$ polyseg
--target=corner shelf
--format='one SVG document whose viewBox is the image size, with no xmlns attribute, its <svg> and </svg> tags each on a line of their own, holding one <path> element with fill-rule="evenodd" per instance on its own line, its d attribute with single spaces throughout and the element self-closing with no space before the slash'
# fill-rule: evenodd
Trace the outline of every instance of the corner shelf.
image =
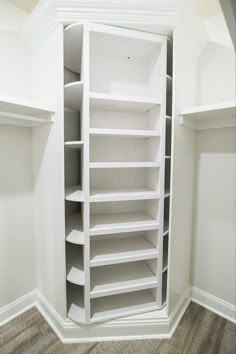
<svg viewBox="0 0 236 354">
<path fill-rule="evenodd" d="M 144 97 L 128 96 L 109 94 L 102 93 L 90 92 L 90 103 L 91 109 L 108 110 L 124 111 L 139 112 L 145 112 L 150 110 L 160 103 L 158 100 L 145 98 Z"/>
<path fill-rule="evenodd" d="M 71 110 L 74 111 L 80 111 L 81 106 L 82 102 L 83 87 L 83 83 L 82 81 L 79 81 L 75 82 L 69 83 L 64 86 L 64 103 L 66 108 Z"/>
<path fill-rule="evenodd" d="M 82 222 L 81 215 L 78 213 L 77 213 L 70 216 L 66 217 L 66 240 L 67 242 L 75 244 L 82 245 L 84 244 L 84 235 L 82 226 Z"/>
<path fill-rule="evenodd" d="M 46 106 L 42 104 L 36 103 L 32 101 L 6 96 L 0 95 L 0 124 L 13 125 L 28 127 L 32 127 L 43 124 L 52 122 L 52 118 L 55 111 Z"/>
<path fill-rule="evenodd" d="M 154 259 L 158 257 L 158 249 L 153 246 L 144 236 L 135 236 L 131 237 L 126 237 L 121 239 L 119 238 L 100 240 L 93 240 L 91 244 L 91 258 L 90 263 L 91 267 L 97 267 L 107 265 L 122 263 L 138 261 L 148 259 Z"/>
<path fill-rule="evenodd" d="M 127 213 L 107 214 L 95 215 L 91 215 L 90 220 L 90 236 L 94 236 L 96 235 L 117 233 L 124 232 L 134 231 L 153 230 L 159 228 L 159 222 L 144 212 L 129 212 Z"/>
<path fill-rule="evenodd" d="M 148 266 L 145 262 L 135 262 L 128 265 L 127 264 L 113 265 L 101 268 L 95 268 L 91 270 L 91 298 L 95 298 L 112 295 L 126 293 L 139 290 L 150 289 L 158 286 L 158 281 L 156 276 L 152 272 Z"/>
<path fill-rule="evenodd" d="M 67 187 L 65 191 L 65 199 L 68 201 L 80 202 L 84 201 L 84 194 L 82 190 L 81 191 L 81 186 L 70 186 L 72 187 Z"/>
<path fill-rule="evenodd" d="M 236 127 L 236 118 L 235 120 L 236 112 L 236 101 L 231 101 L 222 103 L 196 107 L 183 110 L 180 115 L 181 117 L 180 123 L 185 126 L 196 130 L 207 129 L 221 128 L 228 127 Z"/>
<path fill-rule="evenodd" d="M 65 148 L 77 149 L 81 149 L 83 146 L 83 141 L 68 141 L 64 143 Z"/>
</svg>

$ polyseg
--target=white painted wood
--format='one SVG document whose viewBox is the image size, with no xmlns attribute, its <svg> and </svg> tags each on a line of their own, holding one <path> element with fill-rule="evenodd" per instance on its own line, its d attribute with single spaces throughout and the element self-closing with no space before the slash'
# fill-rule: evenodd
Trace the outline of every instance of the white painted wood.
<svg viewBox="0 0 236 354">
<path fill-rule="evenodd" d="M 64 63 L 65 67 L 66 67 L 72 71 L 77 73 L 81 73 L 82 50 L 83 38 L 83 24 L 80 24 L 76 23 L 66 27 L 64 31 Z"/>
<path fill-rule="evenodd" d="M 103 321 L 107 320 L 111 318 L 122 317 L 125 315 L 130 315 L 139 313 L 147 311 L 152 311 L 157 309 L 157 304 L 155 299 L 152 294 L 149 290 L 141 290 L 143 291 L 131 292 L 131 293 L 115 295 L 107 297 L 94 299 L 92 301 L 92 315 L 91 320 L 92 322 Z"/>
<path fill-rule="evenodd" d="M 66 222 L 65 220 L 66 226 L 66 240 L 71 243 L 78 244 L 84 244 L 84 234 L 82 224 L 81 214 L 77 213 L 70 216 L 66 217 Z"/>
<path fill-rule="evenodd" d="M 236 103 L 234 100 L 229 102 L 224 102 L 222 103 L 196 107 L 183 110 L 181 113 L 181 124 L 194 129 L 210 129 L 228 127 L 236 127 Z"/>
<path fill-rule="evenodd" d="M 83 88 L 84 83 L 82 81 L 78 81 L 78 82 L 69 83 L 64 86 L 64 101 L 65 107 L 74 111 L 80 111 L 81 106 L 82 102 Z"/>
<path fill-rule="evenodd" d="M 144 112 L 148 111 L 152 109 L 159 104 L 159 101 L 154 99 L 150 99 L 143 97 L 127 96 L 123 95 L 106 94 L 102 93 L 90 92 L 90 105 L 92 109 L 106 110 L 125 111 L 140 112 Z"/>
<path fill-rule="evenodd" d="M 91 236 L 105 234 L 134 231 L 150 230 L 159 229 L 159 222 L 147 214 L 143 212 L 130 212 L 128 213 L 107 214 L 95 215 L 91 215 L 90 234 Z"/>
<path fill-rule="evenodd" d="M 76 186 L 70 186 L 66 187 L 65 192 L 65 199 L 68 201 L 80 202 L 84 201 L 84 194 L 82 190 L 80 185 Z"/>
<path fill-rule="evenodd" d="M 108 129 L 90 128 L 90 135 L 93 136 L 110 136 L 117 137 L 115 136 L 122 137 L 129 137 L 140 138 L 144 137 L 145 138 L 152 137 L 156 137 L 160 136 L 160 133 L 158 131 L 152 130 L 142 130 L 134 129 L 136 130 L 126 129 Z"/>
<path fill-rule="evenodd" d="M 81 141 L 68 141 L 64 143 L 64 146 L 67 148 L 77 149 L 81 149 L 83 146 L 83 142 Z"/>
<path fill-rule="evenodd" d="M 53 117 L 53 113 L 55 112 L 55 109 L 52 109 L 43 104 L 36 103 L 32 101 L 6 96 L 0 95 L 0 124 L 21 125 L 21 126 L 30 127 L 36 126 L 42 124 L 51 122 Z"/>
<path fill-rule="evenodd" d="M 91 190 L 90 193 L 90 202 L 96 202 L 115 201 L 136 200 L 141 200 L 156 199 L 160 197 L 160 195 L 158 191 L 153 190 L 146 188 L 128 188 L 126 189 L 113 189 Z"/>
<path fill-rule="evenodd" d="M 114 264 L 147 259 L 153 259 L 158 257 L 158 250 L 143 236 L 137 236 L 127 237 L 129 236 L 122 238 L 116 238 L 97 240 L 91 240 L 91 262 L 90 260 L 91 267 L 95 267 L 105 265 Z"/>
<path fill-rule="evenodd" d="M 96 298 L 104 296 L 126 293 L 133 291 L 142 290 L 156 287 L 158 285 L 158 281 L 155 275 L 151 271 L 145 262 L 134 262 L 136 263 L 122 264 L 96 268 L 91 270 L 91 298 Z"/>
<path fill-rule="evenodd" d="M 157 162 L 91 162 L 90 164 L 90 168 L 96 169 L 103 168 L 153 168 L 160 167 L 160 164 Z"/>
</svg>

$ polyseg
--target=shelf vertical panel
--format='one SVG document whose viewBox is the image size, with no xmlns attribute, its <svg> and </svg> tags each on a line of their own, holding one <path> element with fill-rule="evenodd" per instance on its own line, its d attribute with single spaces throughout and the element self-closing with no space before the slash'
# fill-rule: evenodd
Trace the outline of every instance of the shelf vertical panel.
<svg viewBox="0 0 236 354">
<path fill-rule="evenodd" d="M 89 25 L 85 24 L 83 34 L 82 52 L 81 73 L 81 78 L 84 82 L 84 89 L 83 94 L 81 115 L 82 135 L 82 139 L 84 143 L 83 147 L 82 164 L 82 189 L 84 194 L 83 213 L 83 226 L 85 238 L 84 243 L 84 268 L 85 278 L 84 295 L 85 317 L 85 322 L 90 322 L 90 242 L 89 238 L 90 220 L 89 190 L 90 181 L 89 168 Z"/>
<path fill-rule="evenodd" d="M 159 285 L 157 289 L 157 296 L 158 308 L 162 308 L 162 274 L 163 252 L 163 243 L 164 221 L 164 196 L 165 192 L 164 188 L 165 180 L 165 147 L 166 125 L 166 107 L 167 85 L 167 39 L 162 42 L 161 63 L 161 95 L 160 118 L 161 122 L 160 123 L 160 175 L 159 174 L 160 182 L 160 189 L 159 212 L 159 220 L 160 228 L 158 236 L 158 241 L 159 257 L 157 269 L 157 273 L 159 281 Z"/>
</svg>

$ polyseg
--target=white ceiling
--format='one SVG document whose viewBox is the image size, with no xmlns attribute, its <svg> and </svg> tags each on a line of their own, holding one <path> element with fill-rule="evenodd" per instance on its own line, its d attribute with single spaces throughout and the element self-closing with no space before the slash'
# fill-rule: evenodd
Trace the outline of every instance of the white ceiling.
<svg viewBox="0 0 236 354">
<path fill-rule="evenodd" d="M 217 15 L 221 13 L 221 7 L 218 0 L 193 0 L 193 2 L 200 16 L 203 20 L 205 20 L 209 18 Z"/>
<path fill-rule="evenodd" d="M 18 8 L 28 13 L 31 13 L 33 9 L 39 1 L 40 0 L 7 0 L 11 3 Z"/>
</svg>

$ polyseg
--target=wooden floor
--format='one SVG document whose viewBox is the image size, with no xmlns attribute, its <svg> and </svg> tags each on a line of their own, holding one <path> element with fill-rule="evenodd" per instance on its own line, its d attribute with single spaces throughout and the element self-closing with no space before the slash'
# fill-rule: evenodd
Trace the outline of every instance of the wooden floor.
<svg viewBox="0 0 236 354">
<path fill-rule="evenodd" d="M 58 338 L 37 310 L 35 307 L 31 309 L 0 328 L 0 354 L 18 353 L 31 354 L 49 354 L 54 353 L 59 354 L 63 353 L 92 354 L 176 354 L 184 353 L 189 354 L 195 353 L 204 354 L 236 354 L 236 326 L 230 322 L 196 304 L 191 303 L 171 340 L 150 340 L 109 342 L 78 344 L 64 345 Z"/>
</svg>

